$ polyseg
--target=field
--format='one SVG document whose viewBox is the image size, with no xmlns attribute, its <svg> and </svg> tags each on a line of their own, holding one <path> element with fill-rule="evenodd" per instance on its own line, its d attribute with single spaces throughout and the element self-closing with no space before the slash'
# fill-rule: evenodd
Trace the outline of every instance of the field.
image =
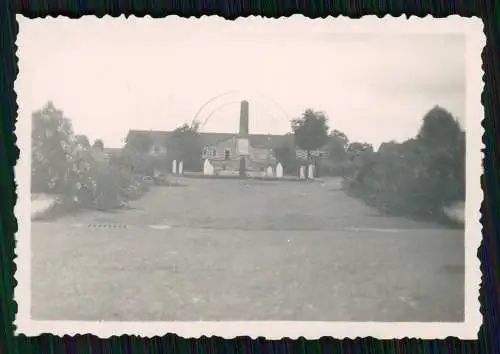
<svg viewBox="0 0 500 354">
<path fill-rule="evenodd" d="M 138 321 L 157 320 L 316 320 L 355 321 L 464 321 L 464 231 L 380 215 L 343 192 L 337 179 L 321 182 L 259 181 L 184 178 L 178 181 L 182 187 L 155 187 L 129 210 L 110 213 L 91 212 L 47 222 L 32 222 L 32 315 L 33 319 Z"/>
</svg>

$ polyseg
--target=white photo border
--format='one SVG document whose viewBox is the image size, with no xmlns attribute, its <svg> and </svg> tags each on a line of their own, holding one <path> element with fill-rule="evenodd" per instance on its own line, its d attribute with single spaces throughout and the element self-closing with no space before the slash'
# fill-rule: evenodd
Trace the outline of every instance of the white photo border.
<svg viewBox="0 0 500 354">
<path fill-rule="evenodd" d="M 310 19 L 301 15 L 295 15 L 288 18 L 267 19 L 254 16 L 235 20 L 235 24 L 259 21 L 274 22 L 287 26 L 306 25 L 319 32 L 324 31 L 340 33 L 433 33 L 464 34 L 466 38 L 466 142 L 467 146 L 466 171 L 465 276 L 465 321 L 456 323 L 434 322 L 318 322 L 272 321 L 250 322 L 147 322 L 37 321 L 30 318 L 31 299 L 30 266 L 31 234 L 30 168 L 31 164 L 31 120 L 20 114 L 16 126 L 17 143 L 20 150 L 20 156 L 15 167 L 18 199 L 14 209 L 18 224 L 16 255 L 15 261 L 17 269 L 15 276 L 18 283 L 14 293 L 14 299 L 19 306 L 15 321 L 16 333 L 31 336 L 48 333 L 60 336 L 64 335 L 93 334 L 102 338 L 127 334 L 145 337 L 162 336 L 168 333 L 174 333 L 185 338 L 197 338 L 201 336 L 218 336 L 228 339 L 238 336 L 263 337 L 270 339 L 295 338 L 317 339 L 324 336 L 339 338 L 373 337 L 381 339 L 405 338 L 442 339 L 449 337 L 472 340 L 476 339 L 482 322 L 479 299 L 479 290 L 481 278 L 480 263 L 476 253 L 481 242 L 482 230 L 480 208 L 484 196 L 479 182 L 482 172 L 483 147 L 482 136 L 484 132 L 481 123 L 485 113 L 480 99 L 484 87 L 481 55 L 486 42 L 482 20 L 478 18 L 466 18 L 456 15 L 439 19 L 429 16 L 418 18 L 365 16 L 359 19 L 345 17 L 318 19 Z M 199 21 L 228 21 L 221 17 L 215 16 L 185 19 L 177 16 L 169 16 L 167 20 L 192 22 Z M 77 20 L 63 17 L 39 19 L 29 19 L 17 14 L 17 21 L 85 21 L 90 15 Z M 143 19 L 105 16 L 100 21 L 151 21 L 150 16 Z M 20 65 L 19 73 L 24 69 Z M 155 19 L 162 22 L 166 19 Z"/>
</svg>

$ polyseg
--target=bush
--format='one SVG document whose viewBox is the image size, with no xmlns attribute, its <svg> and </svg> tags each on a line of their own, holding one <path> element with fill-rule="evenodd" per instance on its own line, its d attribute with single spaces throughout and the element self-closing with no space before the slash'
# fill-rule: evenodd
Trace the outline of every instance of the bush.
<svg viewBox="0 0 500 354">
<path fill-rule="evenodd" d="M 351 161 L 348 160 L 335 162 L 328 160 L 321 160 L 318 164 L 319 174 L 324 176 L 337 177 L 348 177 L 354 174 L 360 169 L 362 165 L 361 160 L 357 159 Z"/>
<path fill-rule="evenodd" d="M 465 133 L 456 127 L 456 121 L 445 111 L 439 108 L 434 108 L 424 119 L 424 124 L 417 138 L 398 144 L 394 142 L 383 144 L 377 153 L 371 155 L 365 159 L 356 171 L 351 179 L 347 179 L 345 185 L 346 190 L 352 195 L 363 199 L 368 204 L 388 213 L 441 221 L 447 219 L 444 208 L 456 202 L 465 200 Z M 445 139 L 434 131 L 440 127 L 445 127 L 448 131 Z M 438 119 L 440 124 L 436 125 L 433 119 Z M 447 118 L 448 124 L 443 123 Z"/>
<path fill-rule="evenodd" d="M 135 175 L 126 170 L 122 170 L 104 165 L 102 165 L 97 168 L 92 169 L 89 174 L 78 180 L 73 181 L 73 186 L 68 201 L 73 200 L 82 208 L 104 210 L 116 209 L 125 205 L 129 201 L 136 200 L 146 193 L 149 189 L 147 182 L 142 181 L 142 178 Z"/>
<path fill-rule="evenodd" d="M 35 193 L 42 193 L 58 194 L 63 208 L 71 209 L 78 208 L 96 208 L 102 210 L 114 209 L 123 206 L 124 202 L 136 199 L 143 195 L 148 189 L 146 182 L 136 175 L 131 167 L 134 156 L 124 156 L 115 163 L 107 164 L 102 153 L 103 145 L 102 141 L 96 140 L 92 149 L 85 135 L 74 135 L 71 122 L 68 118 L 64 117 L 63 112 L 55 108 L 50 101 L 44 108 L 33 113 L 32 120 L 32 181 L 31 190 Z M 150 164 L 146 163 L 142 166 L 146 170 L 150 170 Z"/>
</svg>

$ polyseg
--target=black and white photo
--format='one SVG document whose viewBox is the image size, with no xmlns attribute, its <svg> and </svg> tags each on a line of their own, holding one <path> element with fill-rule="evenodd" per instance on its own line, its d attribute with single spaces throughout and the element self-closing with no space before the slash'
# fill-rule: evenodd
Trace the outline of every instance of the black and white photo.
<svg viewBox="0 0 500 354">
<path fill-rule="evenodd" d="M 29 19 L 18 16 L 19 73 L 15 86 L 19 111 L 16 133 L 21 154 L 16 170 L 19 200 L 15 208 L 18 221 L 16 295 L 19 310 L 16 320 L 19 333 L 72 333 L 160 335 L 171 332 L 186 336 L 200 335 L 285 337 L 356 336 L 439 338 L 449 336 L 474 339 L 480 324 L 478 294 L 480 275 L 477 253 L 480 237 L 479 210 L 481 199 L 481 52 L 484 41 L 480 21 L 465 18 L 431 19 L 376 18 L 311 20 L 301 16 L 278 20 L 253 18 L 230 21 L 218 17 L 153 19 L 97 17 Z"/>
</svg>

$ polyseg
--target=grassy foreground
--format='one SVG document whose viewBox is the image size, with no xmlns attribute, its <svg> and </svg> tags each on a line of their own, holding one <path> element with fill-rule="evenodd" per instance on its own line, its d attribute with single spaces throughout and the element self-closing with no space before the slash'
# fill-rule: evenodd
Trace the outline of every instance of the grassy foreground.
<svg viewBox="0 0 500 354">
<path fill-rule="evenodd" d="M 266 320 L 421 321 L 462 321 L 464 313 L 464 231 L 399 218 L 382 216 L 341 191 L 339 180 L 305 183 L 229 180 L 183 179 L 184 188 L 156 187 L 132 205 L 134 209 L 112 213 L 91 212 L 44 223 L 37 222 L 32 224 L 32 316 L 36 319 L 101 320 Z"/>
</svg>

